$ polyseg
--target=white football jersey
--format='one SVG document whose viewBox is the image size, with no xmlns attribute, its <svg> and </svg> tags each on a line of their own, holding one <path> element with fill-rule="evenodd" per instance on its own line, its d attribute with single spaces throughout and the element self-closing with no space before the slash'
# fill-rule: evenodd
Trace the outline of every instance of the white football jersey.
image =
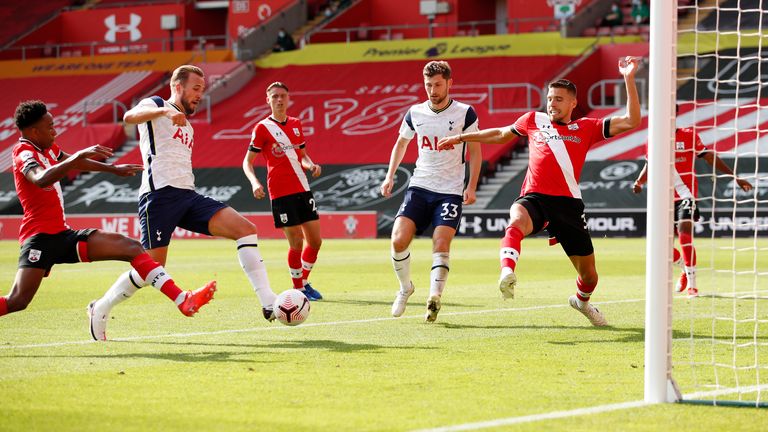
<svg viewBox="0 0 768 432">
<path fill-rule="evenodd" d="M 409 140 L 417 135 L 418 155 L 415 169 L 408 185 L 439 193 L 458 195 L 462 196 L 464 190 L 466 143 L 462 143 L 451 150 L 437 150 L 437 143 L 442 137 L 472 132 L 479 130 L 478 119 L 472 106 L 452 100 L 447 107 L 439 111 L 432 110 L 428 101 L 412 106 L 405 115 L 400 128 L 399 135 L 404 138 Z"/>
<path fill-rule="evenodd" d="M 189 122 L 183 127 L 175 126 L 169 118 L 162 116 L 138 125 L 140 137 L 140 147 L 144 168 L 139 195 L 168 186 L 177 188 L 195 190 L 191 158 L 192 154 L 194 130 Z M 142 107 L 167 107 L 181 111 L 179 107 L 156 96 L 142 100 L 138 105 Z"/>
</svg>

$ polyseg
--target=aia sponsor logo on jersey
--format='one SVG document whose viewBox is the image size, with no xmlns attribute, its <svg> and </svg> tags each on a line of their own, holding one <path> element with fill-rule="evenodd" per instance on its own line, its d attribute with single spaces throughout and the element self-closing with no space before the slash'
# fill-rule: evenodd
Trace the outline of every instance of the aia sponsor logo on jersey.
<svg viewBox="0 0 768 432">
<path fill-rule="evenodd" d="M 193 147 L 193 139 L 186 133 L 180 128 L 177 128 L 177 130 L 172 139 L 176 139 L 182 143 L 182 144 L 190 149 Z"/>
</svg>

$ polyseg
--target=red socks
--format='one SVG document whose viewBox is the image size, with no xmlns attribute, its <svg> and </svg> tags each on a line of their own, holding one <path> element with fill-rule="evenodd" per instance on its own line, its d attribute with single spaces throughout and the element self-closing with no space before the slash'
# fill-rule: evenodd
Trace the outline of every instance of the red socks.
<svg viewBox="0 0 768 432">
<path fill-rule="evenodd" d="M 309 246 L 306 246 L 303 250 L 301 258 L 303 271 L 302 276 L 303 280 L 307 280 L 312 269 L 317 259 L 317 257 L 320 249 L 316 249 Z"/>
<path fill-rule="evenodd" d="M 171 300 L 176 302 L 182 291 L 169 276 L 161 265 L 152 259 L 147 253 L 143 253 L 132 260 L 130 264 L 136 270 L 140 277 L 158 289 Z"/>
<path fill-rule="evenodd" d="M 514 226 L 510 226 L 506 228 L 504 237 L 501 241 L 501 246 L 500 255 L 501 267 L 508 267 L 514 270 L 518 261 L 521 249 L 521 242 L 524 236 L 521 230 Z"/>
<path fill-rule="evenodd" d="M 577 287 L 576 297 L 583 302 L 587 302 L 595 289 L 598 282 L 592 285 L 587 285 L 578 275 L 576 283 Z"/>
<path fill-rule="evenodd" d="M 7 298 L 5 297 L 0 297 L 0 316 L 6 315 L 8 313 L 7 304 Z"/>
<path fill-rule="evenodd" d="M 288 261 L 289 269 L 294 288 L 301 289 L 303 288 L 302 273 L 302 251 L 299 249 L 295 249 L 289 248 L 288 255 Z"/>
<path fill-rule="evenodd" d="M 689 267 L 696 265 L 696 256 L 695 249 L 693 245 L 692 235 L 688 233 L 682 232 L 678 232 L 678 238 L 681 246 L 682 252 L 684 265 Z"/>
</svg>

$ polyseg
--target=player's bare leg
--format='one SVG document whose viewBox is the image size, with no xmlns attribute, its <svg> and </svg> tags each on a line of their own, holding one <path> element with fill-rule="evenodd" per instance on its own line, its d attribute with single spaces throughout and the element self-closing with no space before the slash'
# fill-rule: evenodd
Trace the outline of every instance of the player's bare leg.
<svg viewBox="0 0 768 432">
<path fill-rule="evenodd" d="M 416 233 L 416 226 L 413 220 L 404 216 L 396 217 L 391 236 L 391 254 L 393 267 L 400 286 L 393 303 L 391 312 L 394 317 L 399 317 L 404 313 L 408 299 L 414 293 L 414 286 L 410 278 L 410 255 L 409 246 Z"/>
<path fill-rule="evenodd" d="M 509 299 L 514 298 L 514 292 L 517 282 L 517 278 L 515 272 L 516 266 L 520 256 L 522 239 L 533 231 L 533 223 L 526 208 L 518 203 L 514 203 L 510 208 L 510 224 L 505 231 L 505 235 L 501 242 L 500 255 L 501 270 L 498 285 L 504 299 Z"/>
<path fill-rule="evenodd" d="M 0 297 L 0 316 L 23 310 L 28 306 L 34 297 L 44 277 L 46 270 L 35 268 L 24 267 L 18 269 L 16 275 L 13 285 L 10 292 L 7 296 Z"/>
<path fill-rule="evenodd" d="M 598 276 L 596 270 L 594 253 L 586 256 L 580 256 L 574 255 L 569 257 L 574 267 L 578 271 L 577 284 L 577 292 L 569 298 L 569 304 L 585 316 L 593 326 L 606 326 L 607 322 L 601 312 L 595 307 L 588 302 L 598 282 Z"/>
</svg>

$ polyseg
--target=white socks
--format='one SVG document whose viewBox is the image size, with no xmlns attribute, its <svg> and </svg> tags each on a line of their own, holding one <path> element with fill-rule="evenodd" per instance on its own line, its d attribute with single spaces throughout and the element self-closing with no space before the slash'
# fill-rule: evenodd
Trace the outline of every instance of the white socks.
<svg viewBox="0 0 768 432">
<path fill-rule="evenodd" d="M 430 275 L 430 297 L 436 295 L 441 296 L 443 292 L 446 283 L 449 270 L 449 252 L 437 252 L 432 254 L 433 258 L 433 262 Z"/>
<path fill-rule="evenodd" d="M 697 288 L 696 279 L 696 266 L 684 266 L 684 271 L 686 275 L 687 281 L 687 287 L 690 288 Z"/>
<path fill-rule="evenodd" d="M 139 276 L 134 268 L 120 275 L 103 297 L 98 300 L 95 308 L 102 308 L 106 307 L 108 311 L 118 304 L 126 300 L 136 293 L 140 286 L 146 286 L 146 284 Z"/>
<path fill-rule="evenodd" d="M 392 249 L 391 254 L 393 266 L 402 291 L 406 291 L 410 289 L 410 251 L 407 249 L 401 252 L 397 252 Z"/>
<path fill-rule="evenodd" d="M 260 253 L 258 249 L 258 236 L 254 234 L 236 240 L 239 262 L 250 282 L 262 306 L 269 309 L 273 307 L 274 301 L 277 296 L 271 289 L 267 274 L 267 270 Z"/>
</svg>

